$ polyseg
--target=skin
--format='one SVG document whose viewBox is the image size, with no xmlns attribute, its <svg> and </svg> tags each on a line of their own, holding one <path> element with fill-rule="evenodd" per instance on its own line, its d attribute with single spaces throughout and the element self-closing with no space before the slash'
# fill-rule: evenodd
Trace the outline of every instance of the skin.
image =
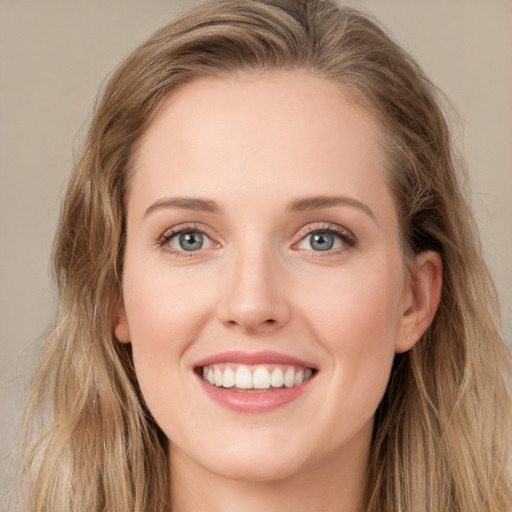
<svg viewBox="0 0 512 512">
<path fill-rule="evenodd" d="M 384 156 L 377 142 L 379 127 L 371 116 L 347 98 L 338 85 L 299 71 L 244 74 L 232 79 L 200 79 L 171 94 L 140 142 L 128 198 L 127 233 L 122 296 L 117 314 L 115 334 L 119 342 L 132 343 L 136 372 L 147 405 L 170 442 L 169 458 L 174 511 L 356 511 L 362 508 L 374 413 L 384 393 L 395 353 L 409 350 L 430 323 L 438 303 L 441 284 L 440 257 L 430 252 L 419 255 L 412 275 L 406 273 L 400 249 L 398 223 L 394 202 L 385 180 Z M 273 411 L 249 414 L 228 410 L 211 401 L 199 385 L 193 370 L 196 361 L 227 350 L 259 351 L 273 350 L 311 362 L 320 370 L 307 390 L 297 399 Z M 179 251 L 178 238 L 160 245 L 163 235 L 185 226 L 205 232 L 208 241 L 199 251 Z M 334 250 L 313 251 L 309 233 L 327 228 L 349 230 L 355 244 L 337 238 Z M 300 211 L 289 211 L 290 202 L 298 198 L 336 195 L 349 199 L 339 204 Z M 201 198 L 218 204 L 218 212 L 171 206 L 151 206 L 171 197 Z"/>
</svg>

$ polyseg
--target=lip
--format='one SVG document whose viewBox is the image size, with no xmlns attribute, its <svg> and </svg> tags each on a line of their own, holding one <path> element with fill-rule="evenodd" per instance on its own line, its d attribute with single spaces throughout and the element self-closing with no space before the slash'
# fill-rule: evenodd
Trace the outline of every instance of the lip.
<svg viewBox="0 0 512 512">
<path fill-rule="evenodd" d="M 234 391 L 228 388 L 218 387 L 210 384 L 203 379 L 199 372 L 195 371 L 195 375 L 202 389 L 211 400 L 222 407 L 232 411 L 244 413 L 261 413 L 271 411 L 282 407 L 298 398 L 314 383 L 317 370 L 316 366 L 306 361 L 280 353 L 269 351 L 252 353 L 236 351 L 229 351 L 208 357 L 197 362 L 194 366 L 196 370 L 201 367 L 221 363 L 234 363 L 250 365 L 265 364 L 278 364 L 300 366 L 315 370 L 313 376 L 297 386 L 270 391 L 254 392 Z"/>
<path fill-rule="evenodd" d="M 202 367 L 214 364 L 223 363 L 233 363 L 249 365 L 267 364 L 280 364 L 294 366 L 300 366 L 317 370 L 319 369 L 314 364 L 288 355 L 272 351 L 262 351 L 253 353 L 238 351 L 226 351 L 228 352 L 219 353 L 201 360 L 195 363 L 193 367 Z"/>
</svg>

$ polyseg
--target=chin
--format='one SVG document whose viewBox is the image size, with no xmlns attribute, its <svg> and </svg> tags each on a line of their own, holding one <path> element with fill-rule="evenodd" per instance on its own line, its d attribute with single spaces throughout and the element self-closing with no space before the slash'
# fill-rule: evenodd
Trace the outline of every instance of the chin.
<svg viewBox="0 0 512 512">
<path fill-rule="evenodd" d="M 243 482 L 269 482 L 283 480 L 301 472 L 308 462 L 306 454 L 292 442 L 288 444 L 274 440 L 253 438 L 251 443 L 246 440 L 237 442 L 232 439 L 230 443 L 218 443 L 213 440 L 205 445 L 197 446 L 193 451 L 174 449 L 172 443 L 170 450 L 171 456 L 184 457 L 194 464 L 201 467 L 210 473 L 222 478 Z M 178 454 L 175 450 L 182 452 Z"/>
<path fill-rule="evenodd" d="M 302 461 L 294 460 L 282 460 L 282 457 L 264 455 L 262 456 L 250 458 L 244 457 L 235 457 L 230 455 L 221 458 L 213 464 L 209 460 L 205 468 L 209 471 L 223 478 L 243 482 L 274 482 L 287 479 L 296 474 L 300 473 L 304 465 Z"/>
</svg>

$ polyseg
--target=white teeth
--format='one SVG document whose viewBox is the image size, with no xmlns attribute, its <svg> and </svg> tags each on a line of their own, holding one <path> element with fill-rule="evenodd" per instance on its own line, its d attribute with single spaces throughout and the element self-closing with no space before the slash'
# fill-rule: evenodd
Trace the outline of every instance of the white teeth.
<svg viewBox="0 0 512 512">
<path fill-rule="evenodd" d="M 203 379 L 216 387 L 235 388 L 242 390 L 267 390 L 280 388 L 284 387 L 289 388 L 299 385 L 313 375 L 313 370 L 293 366 L 275 365 L 274 364 L 253 366 L 232 363 L 230 364 L 225 363 L 211 365 L 204 367 L 202 371 Z"/>
<path fill-rule="evenodd" d="M 220 388 L 223 384 L 223 375 L 221 371 L 218 367 L 215 367 L 214 370 L 215 385 Z"/>
<path fill-rule="evenodd" d="M 223 379 L 223 387 L 227 388 L 232 387 L 235 385 L 235 375 L 234 371 L 230 368 L 229 367 L 224 370 Z"/>
<path fill-rule="evenodd" d="M 277 368 L 275 369 L 274 369 L 271 375 L 271 385 L 274 387 L 282 387 L 284 383 L 284 377 L 281 368 Z"/>
<path fill-rule="evenodd" d="M 270 375 L 267 369 L 262 366 L 258 366 L 255 371 L 253 375 L 253 387 L 256 389 L 266 389 L 270 388 Z"/>
<path fill-rule="evenodd" d="M 288 388 L 293 387 L 295 379 L 295 373 L 293 368 L 289 368 L 286 372 L 284 376 L 284 386 Z"/>
<path fill-rule="evenodd" d="M 294 384 L 294 385 L 298 385 L 302 383 L 304 380 L 304 372 L 303 370 L 299 370 L 299 371 L 295 373 Z"/>
<path fill-rule="evenodd" d="M 253 387 L 251 370 L 249 368 L 241 365 L 237 369 L 235 373 L 235 387 L 243 389 L 249 389 Z"/>
</svg>

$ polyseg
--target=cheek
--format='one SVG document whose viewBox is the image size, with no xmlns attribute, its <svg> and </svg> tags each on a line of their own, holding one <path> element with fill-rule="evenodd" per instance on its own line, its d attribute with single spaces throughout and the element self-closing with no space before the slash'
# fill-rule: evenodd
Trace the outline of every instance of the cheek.
<svg viewBox="0 0 512 512">
<path fill-rule="evenodd" d="M 176 422 L 177 415 L 188 417 L 191 422 L 197 412 L 190 406 L 193 402 L 182 385 L 185 370 L 182 366 L 182 355 L 194 341 L 201 329 L 202 317 L 199 312 L 205 309 L 204 298 L 194 287 L 180 286 L 174 280 L 173 287 L 159 276 L 152 276 L 147 272 L 143 280 L 134 275 L 133 281 L 127 271 L 124 289 L 125 297 L 125 304 L 129 325 L 134 365 L 138 382 L 147 407 L 159 425 L 165 427 L 166 435 L 170 438 L 187 436 L 187 432 L 182 431 L 180 422 Z"/>
<path fill-rule="evenodd" d="M 125 268 L 124 283 L 123 289 L 126 309 L 134 350 L 139 347 L 173 353 L 178 352 L 197 335 L 203 326 L 203 322 L 215 303 L 212 286 L 205 286 L 205 279 L 183 272 L 171 272 L 159 270 L 156 264 L 153 270 L 151 265 L 139 266 L 135 262 Z M 140 276 L 141 272 L 136 269 L 143 269 L 143 277 Z"/>
<path fill-rule="evenodd" d="M 393 348 L 401 317 L 401 307 L 404 279 L 398 265 L 384 264 L 372 269 L 368 264 L 360 272 L 355 269 L 348 269 L 333 277 L 321 287 L 317 287 L 314 296 L 310 293 L 304 295 L 309 296 L 304 309 L 310 311 L 310 316 L 316 327 L 323 333 L 318 336 L 329 344 L 332 352 L 344 351 L 356 353 L 373 349 L 377 351 L 386 347 Z"/>
<path fill-rule="evenodd" d="M 149 408 L 154 412 L 153 407 L 163 402 L 172 402 L 171 398 L 185 370 L 181 365 L 183 354 L 198 337 L 208 319 L 215 301 L 208 287 L 200 286 L 200 280 L 187 278 L 187 276 L 177 277 L 175 272 L 172 278 L 161 271 L 153 271 L 150 265 L 138 265 L 134 259 L 125 264 L 123 288 L 124 300 L 129 327 L 134 363 L 138 381 Z"/>
<path fill-rule="evenodd" d="M 381 271 L 360 273 L 348 272 L 322 291 L 322 297 L 316 296 L 310 299 L 306 308 L 311 312 L 309 317 L 311 321 L 309 327 L 329 355 L 334 384 L 330 398 L 333 403 L 338 403 L 340 395 L 345 397 L 344 406 L 356 417 L 367 420 L 373 414 L 385 391 L 394 357 L 395 345 L 399 333 L 401 304 L 401 293 L 403 289 L 403 278 L 400 271 L 384 266 Z"/>
</svg>

